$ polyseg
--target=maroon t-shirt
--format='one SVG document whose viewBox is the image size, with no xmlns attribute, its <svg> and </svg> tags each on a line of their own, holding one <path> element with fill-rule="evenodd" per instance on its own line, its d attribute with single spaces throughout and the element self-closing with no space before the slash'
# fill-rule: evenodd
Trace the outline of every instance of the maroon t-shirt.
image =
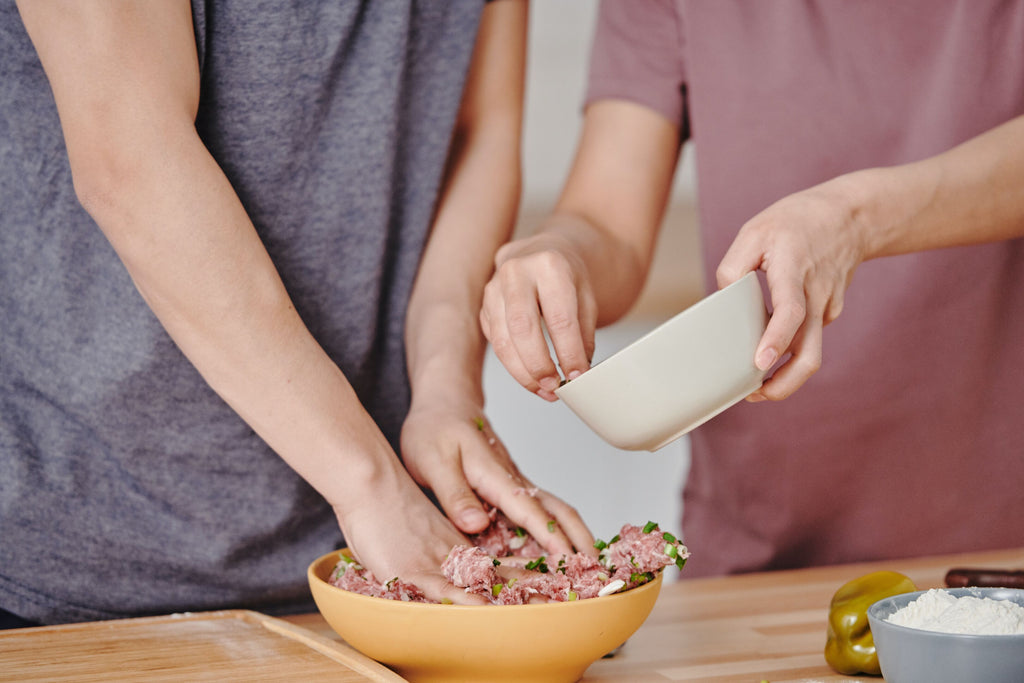
<svg viewBox="0 0 1024 683">
<path fill-rule="evenodd" d="M 1024 545 L 1024 239 L 933 251 L 869 261 L 857 269 L 840 318 L 824 330 L 823 368 L 787 401 L 737 405 L 692 433 L 692 468 L 685 487 L 683 531 L 693 555 L 684 575 L 693 576 Z M 1024 112 L 1024 2 L 907 0 L 846 2 L 638 1 L 604 0 L 594 45 L 587 102 L 616 97 L 647 105 L 673 121 L 696 146 L 701 235 L 708 291 L 714 287 L 714 272 L 742 223 L 781 197 L 854 169 L 905 163 L 934 155 Z"/>
</svg>

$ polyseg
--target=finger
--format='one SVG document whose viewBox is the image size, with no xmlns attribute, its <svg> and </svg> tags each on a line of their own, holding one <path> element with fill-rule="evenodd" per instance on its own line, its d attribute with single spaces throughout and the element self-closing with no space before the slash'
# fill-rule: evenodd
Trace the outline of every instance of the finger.
<svg viewBox="0 0 1024 683">
<path fill-rule="evenodd" d="M 489 452 L 479 454 L 477 461 L 489 464 L 485 469 L 472 471 L 483 473 L 478 477 L 472 477 L 469 482 L 484 500 L 502 510 L 509 519 L 529 532 L 548 553 L 561 554 L 571 552 L 573 546 L 585 553 L 593 550 L 594 539 L 577 511 L 550 493 L 540 490 L 521 474 L 504 445 L 485 423 L 484 435 L 488 437 L 486 446 Z M 471 443 L 466 448 L 468 458 L 474 447 Z"/>
<path fill-rule="evenodd" d="M 551 395 L 561 382 L 558 371 L 551 357 L 545 335 L 539 300 L 539 294 L 532 284 L 532 278 L 521 276 L 518 270 L 507 265 L 498 273 L 504 298 L 504 324 L 512 349 L 507 349 L 506 354 L 513 350 L 523 367 L 535 384 Z"/>
<path fill-rule="evenodd" d="M 716 269 L 716 279 L 719 289 L 723 288 L 735 282 L 748 273 L 760 269 L 763 259 L 764 251 L 760 244 L 751 237 L 752 229 L 746 224 L 739 232 Z"/>
<path fill-rule="evenodd" d="M 555 556 L 573 553 L 573 543 L 566 534 L 553 514 L 543 506 L 540 496 L 541 492 L 526 481 L 528 485 L 504 492 L 496 504 L 512 522 L 526 530 L 550 555 Z"/>
<path fill-rule="evenodd" d="M 435 495 L 442 509 L 451 522 L 461 531 L 468 534 L 479 533 L 491 523 L 484 506 L 465 477 L 460 453 L 456 453 L 447 457 L 417 457 L 416 462 L 429 463 L 421 474 Z"/>
<path fill-rule="evenodd" d="M 827 325 L 836 320 L 840 315 L 844 307 L 845 292 L 848 288 L 852 275 L 852 271 L 842 284 L 837 284 L 831 293 L 824 315 L 824 324 Z"/>
<path fill-rule="evenodd" d="M 555 516 L 545 508 L 542 502 L 542 492 L 520 473 L 510 458 L 508 467 L 496 467 L 489 470 L 487 474 L 478 481 L 473 482 L 479 495 L 492 505 L 500 510 L 516 525 L 523 528 L 547 551 L 554 554 L 568 554 L 572 552 L 572 542 L 560 526 Z M 496 446 L 503 449 L 499 441 Z"/>
<path fill-rule="evenodd" d="M 561 379 L 556 366 L 552 359 L 545 335 L 541 309 L 534 302 L 530 304 L 518 300 L 506 302 L 506 325 L 509 337 L 521 364 L 532 379 L 539 387 L 547 392 L 553 392 L 559 385 Z"/>
<path fill-rule="evenodd" d="M 578 551 L 593 557 L 597 557 L 597 551 L 594 547 L 595 538 L 576 509 L 551 493 L 541 490 L 538 495 L 543 507 L 552 515 L 558 526 L 568 538 L 574 548 Z"/>
<path fill-rule="evenodd" d="M 770 369 L 787 351 L 807 318 L 807 302 L 802 280 L 786 275 L 776 275 L 772 270 L 768 275 L 768 284 L 773 310 L 765 331 L 757 347 L 754 360 L 756 366 L 763 371 Z"/>
<path fill-rule="evenodd" d="M 481 326 L 496 356 L 511 377 L 527 390 L 538 395 L 548 401 L 556 401 L 555 392 L 544 390 L 523 364 L 516 348 L 512 341 L 507 329 L 503 298 L 495 294 L 492 301 L 482 308 L 480 318 Z M 485 290 L 485 302 L 489 297 Z"/>
<path fill-rule="evenodd" d="M 540 293 L 541 299 L 544 303 L 542 312 L 560 368 L 567 379 L 574 379 L 589 369 L 594 347 L 593 337 L 596 326 L 596 305 L 587 293 L 574 290 L 568 295 L 559 296 L 559 292 L 545 292 L 542 286 Z"/>
<path fill-rule="evenodd" d="M 792 356 L 772 376 L 761 388 L 759 392 L 767 400 L 781 400 L 790 396 L 821 368 L 822 354 L 822 321 L 816 315 L 808 318 L 796 339 L 792 349 Z"/>
<path fill-rule="evenodd" d="M 412 575 L 409 581 L 417 586 L 427 598 L 439 602 L 448 602 L 461 605 L 481 605 L 490 604 L 488 600 L 482 596 L 468 592 L 463 588 L 456 586 L 450 582 L 442 575 L 435 572 L 420 572 Z"/>
<path fill-rule="evenodd" d="M 587 359 L 588 369 L 593 360 L 596 346 L 595 338 L 597 326 L 598 314 L 598 306 L 592 290 L 588 290 L 579 297 L 580 305 L 580 316 L 581 334 Z"/>
</svg>

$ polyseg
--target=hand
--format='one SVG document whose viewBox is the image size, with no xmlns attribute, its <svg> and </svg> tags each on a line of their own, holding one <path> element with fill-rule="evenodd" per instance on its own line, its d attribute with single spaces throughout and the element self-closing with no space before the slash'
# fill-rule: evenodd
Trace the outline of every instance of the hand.
<svg viewBox="0 0 1024 683">
<path fill-rule="evenodd" d="M 469 543 L 403 472 L 393 493 L 376 486 L 368 488 L 360 500 L 334 505 L 334 511 L 349 548 L 361 564 L 368 569 L 383 583 L 397 576 L 416 585 L 430 599 L 436 601 L 449 600 L 457 604 L 486 604 L 485 600 L 479 596 L 469 594 L 447 581 L 440 569 L 451 548 Z"/>
<path fill-rule="evenodd" d="M 468 399 L 433 397 L 415 404 L 404 423 L 401 437 L 403 459 L 408 470 L 416 482 L 433 490 L 445 512 L 460 530 L 468 534 L 482 532 L 490 523 L 483 501 L 503 511 L 512 521 L 528 531 L 550 555 L 567 554 L 577 549 L 583 552 L 593 552 L 594 538 L 575 509 L 552 494 L 538 489 L 523 476 L 483 416 L 482 407 Z"/>
<path fill-rule="evenodd" d="M 856 268 L 865 258 L 863 229 L 859 224 L 856 197 L 869 170 L 839 178 L 783 198 L 754 217 L 743 226 L 718 267 L 716 275 L 719 287 L 730 285 L 748 272 L 759 269 L 765 272 L 773 309 L 768 325 L 755 354 L 755 363 L 762 371 L 770 368 L 781 359 L 785 360 L 759 390 L 747 400 L 778 400 L 789 397 L 821 367 L 823 327 L 837 318 L 842 311 L 845 294 Z"/>
<path fill-rule="evenodd" d="M 567 379 L 572 379 L 589 369 L 595 346 L 595 332 L 598 314 L 594 294 L 584 262 L 573 252 L 569 241 L 550 233 L 540 233 L 534 236 L 506 244 L 495 254 L 496 271 L 485 288 L 480 317 L 481 326 L 497 357 L 511 375 L 526 389 L 549 401 L 556 401 L 555 391 L 562 379 L 550 354 L 544 331 L 546 327 L 561 369 Z"/>
</svg>

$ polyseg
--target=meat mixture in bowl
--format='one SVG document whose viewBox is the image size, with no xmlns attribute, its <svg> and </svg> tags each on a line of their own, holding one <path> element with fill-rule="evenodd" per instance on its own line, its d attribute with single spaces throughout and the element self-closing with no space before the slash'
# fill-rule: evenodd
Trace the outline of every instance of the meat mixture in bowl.
<svg viewBox="0 0 1024 683">
<path fill-rule="evenodd" d="M 671 534 L 660 530 L 657 524 L 649 522 L 643 527 L 627 524 L 607 543 L 600 540 L 594 544 L 599 551 L 597 559 L 578 552 L 556 558 L 547 558 L 536 540 L 496 510 L 491 510 L 492 523 L 485 531 L 472 537 L 473 546 L 455 546 L 440 568 L 449 581 L 498 605 L 521 604 L 540 601 L 571 601 L 599 597 L 627 590 L 651 581 L 666 567 L 673 564 L 681 569 L 689 555 L 687 548 Z M 334 586 L 368 596 L 407 601 L 430 602 L 416 586 L 397 577 L 383 583 L 351 557 L 342 556 L 328 581 Z M 499 573 L 500 566 L 514 571 Z"/>
</svg>

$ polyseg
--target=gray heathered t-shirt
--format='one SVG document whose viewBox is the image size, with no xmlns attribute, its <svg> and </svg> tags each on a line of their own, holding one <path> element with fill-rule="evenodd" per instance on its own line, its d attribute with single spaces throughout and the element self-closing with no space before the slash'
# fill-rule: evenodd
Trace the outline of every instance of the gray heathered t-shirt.
<svg viewBox="0 0 1024 683">
<path fill-rule="evenodd" d="M 0 6 L 0 608 L 47 623 L 242 606 L 276 612 L 311 609 L 304 571 L 310 561 L 341 542 L 330 508 L 210 389 L 173 343 L 140 297 L 110 245 L 76 200 L 52 92 L 11 0 Z M 432 214 L 483 0 L 298 3 L 193 1 L 193 11 L 203 79 L 197 130 L 235 187 L 308 327 L 352 382 L 362 401 L 395 447 L 409 398 L 401 337 L 405 307 Z"/>
</svg>

